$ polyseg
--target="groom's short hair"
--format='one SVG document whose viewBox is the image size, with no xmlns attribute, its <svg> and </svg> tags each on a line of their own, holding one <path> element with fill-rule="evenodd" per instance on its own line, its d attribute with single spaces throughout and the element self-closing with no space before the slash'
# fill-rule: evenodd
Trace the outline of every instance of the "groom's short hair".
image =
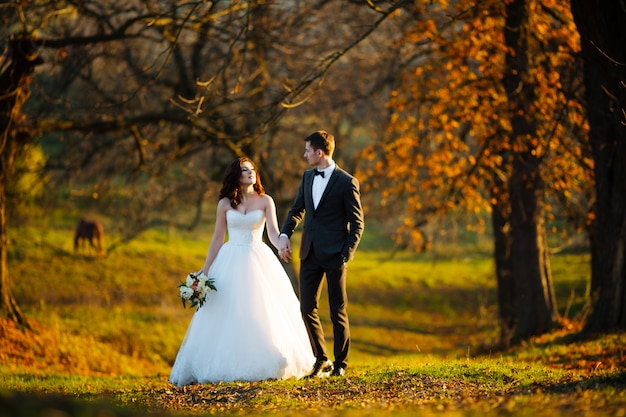
<svg viewBox="0 0 626 417">
<path fill-rule="evenodd" d="M 333 154 L 335 147 L 335 141 L 333 135 L 323 130 L 319 130 L 311 134 L 305 138 L 305 142 L 310 142 L 312 148 L 316 150 L 321 149 L 325 154 L 330 156 Z"/>
</svg>

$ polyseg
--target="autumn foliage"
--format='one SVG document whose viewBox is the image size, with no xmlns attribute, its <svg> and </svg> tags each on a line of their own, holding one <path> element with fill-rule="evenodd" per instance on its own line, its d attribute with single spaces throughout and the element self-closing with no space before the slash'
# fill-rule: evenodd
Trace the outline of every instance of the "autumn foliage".
<svg viewBox="0 0 626 417">
<path fill-rule="evenodd" d="M 480 232 L 486 229 L 486 214 L 490 212 L 497 196 L 506 199 L 506 182 L 511 174 L 511 154 L 528 149 L 539 159 L 542 179 L 546 186 L 543 202 L 548 221 L 565 218 L 568 226 L 555 231 L 581 231 L 588 225 L 593 189 L 591 172 L 593 165 L 586 144 L 587 126 L 583 112 L 578 36 L 566 1 L 528 1 L 529 24 L 524 28 L 529 40 L 530 71 L 522 76 L 535 90 L 534 100 L 522 111 L 533 124 L 535 135 L 515 140 L 510 137 L 512 110 L 505 91 L 505 58 L 508 50 L 504 42 L 505 2 L 489 1 L 477 3 L 465 1 L 453 2 L 417 2 L 413 14 L 415 21 L 401 41 L 407 57 L 406 71 L 399 76 L 389 101 L 389 127 L 383 139 L 363 151 L 362 175 L 366 178 L 365 194 L 376 192 L 384 211 L 402 217 L 396 225 L 398 241 L 419 249 L 424 244 L 423 227 L 445 213 L 463 214 L 468 229 Z"/>
</svg>

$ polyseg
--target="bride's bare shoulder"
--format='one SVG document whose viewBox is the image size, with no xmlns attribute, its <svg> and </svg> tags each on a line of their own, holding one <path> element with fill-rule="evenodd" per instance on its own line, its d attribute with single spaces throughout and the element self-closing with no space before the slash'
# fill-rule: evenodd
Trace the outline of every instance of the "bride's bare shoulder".
<svg viewBox="0 0 626 417">
<path fill-rule="evenodd" d="M 229 198 L 225 197 L 221 199 L 220 199 L 217 206 L 217 210 L 219 211 L 223 211 L 228 210 L 231 206 L 231 202 Z"/>
<path fill-rule="evenodd" d="M 275 204 L 274 200 L 271 196 L 267 194 L 263 194 L 261 197 L 263 198 L 263 203 L 266 205 L 274 206 Z"/>
</svg>

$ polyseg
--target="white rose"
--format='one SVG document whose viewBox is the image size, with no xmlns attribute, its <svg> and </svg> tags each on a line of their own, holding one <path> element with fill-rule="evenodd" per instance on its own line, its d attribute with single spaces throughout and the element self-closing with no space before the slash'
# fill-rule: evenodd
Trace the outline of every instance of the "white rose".
<svg viewBox="0 0 626 417">
<path fill-rule="evenodd" d="M 202 294 L 205 298 L 207 295 L 211 290 L 208 286 L 204 286 L 203 288 L 202 286 Z"/>
<path fill-rule="evenodd" d="M 184 287 L 180 287 L 180 294 L 181 298 L 188 300 L 193 296 L 194 292 L 191 288 L 182 286 Z"/>
<path fill-rule="evenodd" d="M 195 280 L 190 273 L 186 278 L 186 283 L 187 287 L 191 287 L 194 284 Z"/>
</svg>

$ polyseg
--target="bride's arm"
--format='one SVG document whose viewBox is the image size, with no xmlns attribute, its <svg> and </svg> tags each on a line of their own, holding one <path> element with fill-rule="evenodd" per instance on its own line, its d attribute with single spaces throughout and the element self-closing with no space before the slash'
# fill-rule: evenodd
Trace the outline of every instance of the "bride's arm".
<svg viewBox="0 0 626 417">
<path fill-rule="evenodd" d="M 208 275 L 211 265 L 220 249 L 224 243 L 227 228 L 226 217 L 226 212 L 230 206 L 230 201 L 226 198 L 224 198 L 219 201 L 217 206 L 214 233 L 209 247 L 208 252 L 202 271 L 206 275 Z"/>
<path fill-rule="evenodd" d="M 276 211 L 276 207 L 274 201 L 272 197 L 266 194 L 265 212 L 267 228 L 267 232 L 269 239 L 273 246 L 277 249 L 279 248 L 279 231 Z"/>
</svg>

